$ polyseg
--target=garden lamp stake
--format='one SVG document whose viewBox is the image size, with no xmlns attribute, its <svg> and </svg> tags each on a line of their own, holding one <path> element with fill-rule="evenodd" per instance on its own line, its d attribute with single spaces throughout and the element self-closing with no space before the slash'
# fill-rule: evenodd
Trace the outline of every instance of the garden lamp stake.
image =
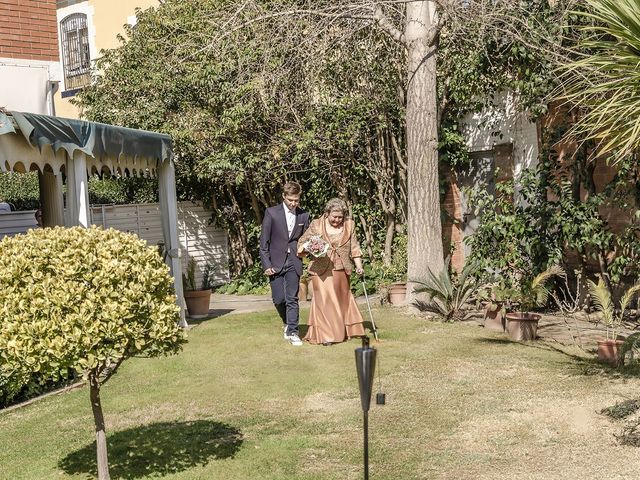
<svg viewBox="0 0 640 480">
<path fill-rule="evenodd" d="M 363 415 L 364 437 L 364 480 L 369 480 L 368 437 L 368 413 L 370 406 L 371 396 L 375 369 L 376 353 L 376 349 L 369 346 L 369 337 L 365 335 L 362 339 L 362 347 L 355 349 L 356 368 L 357 372 Z"/>
</svg>

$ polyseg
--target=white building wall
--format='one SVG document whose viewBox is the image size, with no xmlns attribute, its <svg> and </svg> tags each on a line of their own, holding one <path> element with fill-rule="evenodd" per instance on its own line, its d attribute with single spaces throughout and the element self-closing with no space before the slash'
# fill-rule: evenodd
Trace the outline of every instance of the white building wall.
<svg viewBox="0 0 640 480">
<path fill-rule="evenodd" d="M 466 115 L 460 122 L 461 130 L 466 140 L 466 144 L 470 152 L 488 151 L 493 149 L 495 145 L 509 143 L 513 144 L 513 157 L 514 173 L 516 177 L 525 169 L 537 166 L 538 148 L 537 127 L 535 122 L 530 121 L 526 112 L 519 112 L 516 108 L 516 100 L 512 93 L 504 93 L 496 96 L 494 100 L 494 106 L 479 113 Z"/>
<path fill-rule="evenodd" d="M 52 89 L 56 83 L 61 82 L 61 70 L 59 62 L 22 59 L 0 58 L 0 106 L 8 110 L 50 115 L 54 114 L 52 99 Z"/>
</svg>

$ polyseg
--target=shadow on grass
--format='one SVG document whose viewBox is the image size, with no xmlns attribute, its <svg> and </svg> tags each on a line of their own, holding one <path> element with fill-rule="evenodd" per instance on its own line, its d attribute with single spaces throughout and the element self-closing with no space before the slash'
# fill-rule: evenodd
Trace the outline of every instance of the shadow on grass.
<svg viewBox="0 0 640 480">
<path fill-rule="evenodd" d="M 158 423 L 124 430 L 108 435 L 108 455 L 111 478 L 134 479 L 150 476 L 163 476 L 187 470 L 192 467 L 205 465 L 213 460 L 234 457 L 243 442 L 241 431 L 222 423 L 204 420 L 199 421 Z M 59 462 L 59 466 L 66 474 L 86 474 L 90 478 L 94 478 L 97 472 L 96 453 L 96 444 L 94 442 L 72 453 Z"/>
<path fill-rule="evenodd" d="M 213 309 L 209 311 L 208 316 L 201 318 L 195 318 L 187 317 L 186 319 L 187 323 L 191 326 L 199 325 L 205 322 L 225 315 L 234 311 L 233 309 Z"/>
<path fill-rule="evenodd" d="M 481 337 L 483 338 L 479 338 L 473 339 L 477 342 L 480 343 L 484 343 L 492 345 L 512 345 L 518 342 L 514 342 L 506 338 Z"/>
<path fill-rule="evenodd" d="M 309 328 L 307 324 L 305 324 L 299 323 L 299 336 L 302 340 L 307 333 Z"/>
<path fill-rule="evenodd" d="M 637 360 L 632 364 L 619 367 L 608 365 L 597 360 L 595 353 L 583 350 L 585 354 L 590 356 L 579 355 L 566 350 L 572 346 L 538 339 L 532 342 L 515 342 L 506 338 L 477 338 L 476 342 L 492 345 L 520 345 L 524 347 L 546 351 L 549 351 L 562 354 L 569 362 L 562 362 L 562 366 L 567 368 L 571 374 L 581 376 L 600 376 L 614 379 L 633 378 L 640 378 L 640 364 Z"/>
</svg>

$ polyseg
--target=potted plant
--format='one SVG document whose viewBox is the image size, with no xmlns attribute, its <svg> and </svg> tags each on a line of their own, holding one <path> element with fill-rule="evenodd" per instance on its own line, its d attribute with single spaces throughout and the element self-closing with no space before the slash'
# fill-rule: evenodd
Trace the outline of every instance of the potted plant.
<svg viewBox="0 0 640 480">
<path fill-rule="evenodd" d="M 387 288 L 388 292 L 389 299 L 389 303 L 393 305 L 401 305 L 405 302 L 407 286 L 406 281 L 399 281 L 390 284 Z"/>
<path fill-rule="evenodd" d="M 497 283 L 488 284 L 484 289 L 480 290 L 479 297 L 483 312 L 483 327 L 489 330 L 502 332 L 506 331 L 506 318 L 505 316 L 510 304 L 509 299 L 514 296 L 514 291 L 505 287 L 502 282 Z"/>
<path fill-rule="evenodd" d="M 564 269 L 558 265 L 554 265 L 543 272 L 539 274 L 530 281 L 521 281 L 519 287 L 506 292 L 505 295 L 509 297 L 507 307 L 510 309 L 518 305 L 521 311 L 506 312 L 506 329 L 511 339 L 515 341 L 526 341 L 535 340 L 538 326 L 541 315 L 531 312 L 533 308 L 545 305 L 551 292 L 544 286 L 548 280 L 555 276 L 564 275 Z"/>
<path fill-rule="evenodd" d="M 606 338 L 597 341 L 598 344 L 597 351 L 598 360 L 602 362 L 617 366 L 621 364 L 623 359 L 621 352 L 621 347 L 624 342 L 617 338 L 624 316 L 627 307 L 631 301 L 640 290 L 640 284 L 636 284 L 628 289 L 621 299 L 619 312 L 615 311 L 614 305 L 609 291 L 600 277 L 597 284 L 589 279 L 588 284 L 588 289 L 595 307 L 603 315 L 603 322 L 606 327 Z"/>
<path fill-rule="evenodd" d="M 211 293 L 211 268 L 210 264 L 206 264 L 203 272 L 203 276 L 201 288 L 197 289 L 195 278 L 195 272 L 196 264 L 195 259 L 191 258 L 188 263 L 186 274 L 183 274 L 184 296 L 189 317 L 194 318 L 201 318 L 206 317 L 209 313 L 209 309 Z"/>
<path fill-rule="evenodd" d="M 372 275 L 379 278 L 377 287 L 382 303 L 386 300 L 393 305 L 402 305 L 406 302 L 407 281 L 406 277 L 407 273 L 407 238 L 405 233 L 395 235 L 393 246 L 393 252 L 390 258 L 386 258 L 382 262 L 374 264 L 372 271 Z"/>
</svg>

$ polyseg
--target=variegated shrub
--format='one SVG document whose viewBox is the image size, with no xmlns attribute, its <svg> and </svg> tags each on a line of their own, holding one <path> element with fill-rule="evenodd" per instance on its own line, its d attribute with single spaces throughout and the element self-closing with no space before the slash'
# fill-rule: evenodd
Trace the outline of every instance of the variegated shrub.
<svg viewBox="0 0 640 480">
<path fill-rule="evenodd" d="M 105 433 L 99 397 L 99 388 L 126 358 L 134 356 L 154 356 L 178 352 L 184 340 L 183 332 L 177 325 L 179 313 L 168 269 L 155 250 L 136 236 L 111 229 L 57 227 L 31 230 L 26 234 L 0 240 L 0 387 L 9 397 L 34 378 L 44 381 L 64 378 L 69 370 L 75 370 L 88 380 L 97 429 Z"/>
</svg>

